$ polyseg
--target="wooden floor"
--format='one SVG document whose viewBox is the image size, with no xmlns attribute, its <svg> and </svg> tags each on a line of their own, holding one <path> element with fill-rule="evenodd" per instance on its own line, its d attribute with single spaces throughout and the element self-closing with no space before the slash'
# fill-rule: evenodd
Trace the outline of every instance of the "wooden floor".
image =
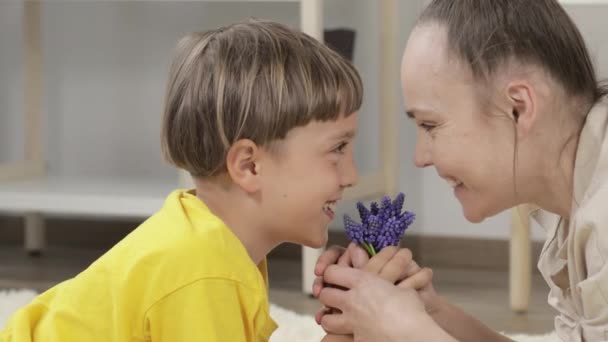
<svg viewBox="0 0 608 342">
<path fill-rule="evenodd" d="M 516 314 L 510 311 L 508 304 L 508 274 L 504 272 L 495 272 L 484 270 L 456 269 L 435 269 L 435 286 L 438 292 L 494 329 L 502 332 L 535 334 L 550 331 L 553 325 L 553 312 L 546 302 L 548 288 L 539 276 L 534 277 L 534 281 L 530 309 L 527 314 Z M 58 248 L 48 250 L 42 257 L 29 257 L 17 246 L 0 246 L 0 289 L 17 288 L 28 288 L 43 291 L 57 283 L 73 276 L 85 268 L 104 251 L 98 250 Z M 271 289 L 270 298 L 273 303 L 304 314 L 314 314 L 320 305 L 316 301 L 300 291 L 301 272 L 298 260 L 274 258 L 269 260 Z"/>
</svg>

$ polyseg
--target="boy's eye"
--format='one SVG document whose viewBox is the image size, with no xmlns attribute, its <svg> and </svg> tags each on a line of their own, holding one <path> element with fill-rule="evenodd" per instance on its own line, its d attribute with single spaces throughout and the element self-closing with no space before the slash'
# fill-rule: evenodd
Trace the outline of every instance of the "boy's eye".
<svg viewBox="0 0 608 342">
<path fill-rule="evenodd" d="M 348 144 L 347 142 L 341 142 L 333 151 L 333 152 L 340 153 L 344 153 L 344 150 Z"/>
</svg>

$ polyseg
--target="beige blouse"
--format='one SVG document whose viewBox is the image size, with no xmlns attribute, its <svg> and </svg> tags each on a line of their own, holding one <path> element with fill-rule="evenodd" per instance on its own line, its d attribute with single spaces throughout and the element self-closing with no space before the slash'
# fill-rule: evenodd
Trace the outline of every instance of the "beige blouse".
<svg viewBox="0 0 608 342">
<path fill-rule="evenodd" d="M 596 104 L 591 110 L 581 133 L 577 150 L 574 173 L 574 199 L 569 222 L 543 210 L 536 211 L 531 215 L 547 233 L 547 238 L 540 256 L 538 267 L 550 288 L 548 301 L 559 313 L 555 320 L 556 333 L 564 341 L 608 341 L 608 139 L 608 100 L 604 99 Z"/>
</svg>

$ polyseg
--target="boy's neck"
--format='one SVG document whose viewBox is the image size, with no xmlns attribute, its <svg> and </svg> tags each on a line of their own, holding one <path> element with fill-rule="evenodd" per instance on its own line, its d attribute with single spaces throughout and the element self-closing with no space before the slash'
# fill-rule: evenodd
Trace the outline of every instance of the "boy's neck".
<svg viewBox="0 0 608 342">
<path fill-rule="evenodd" d="M 259 264 L 278 243 L 273 240 L 270 233 L 265 230 L 263 224 L 260 220 L 259 210 L 254 205 L 252 200 L 248 198 L 241 192 L 230 185 L 224 184 L 219 181 L 208 181 L 195 179 L 196 195 L 210 210 L 213 214 L 220 218 L 242 243 L 254 263 Z"/>
</svg>

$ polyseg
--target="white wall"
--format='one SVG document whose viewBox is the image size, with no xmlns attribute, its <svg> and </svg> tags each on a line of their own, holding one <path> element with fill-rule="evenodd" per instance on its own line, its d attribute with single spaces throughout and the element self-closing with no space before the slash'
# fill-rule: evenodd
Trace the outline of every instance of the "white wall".
<svg viewBox="0 0 608 342">
<path fill-rule="evenodd" d="M 566 4 L 565 7 L 567 11 L 577 25 L 583 36 L 590 51 L 591 55 L 601 79 L 608 79 L 608 26 L 606 25 L 608 16 L 608 1 L 604 0 L 600 5 L 598 0 L 594 3 L 578 5 L 572 4 Z"/>
<path fill-rule="evenodd" d="M 133 2 L 129 3 L 105 2 L 84 3 L 62 2 L 45 5 L 43 22 L 47 99 L 47 113 L 49 120 L 49 148 L 51 173 L 69 177 L 85 175 L 96 177 L 134 177 L 161 178 L 176 177 L 173 170 L 162 162 L 159 151 L 159 133 L 164 89 L 170 55 L 177 40 L 188 32 L 213 28 L 251 16 L 265 16 L 294 26 L 298 25 L 298 4 L 255 4 L 217 3 Z"/>
<path fill-rule="evenodd" d="M 15 113 L 20 113 L 23 109 L 23 80 L 21 72 L 23 61 L 21 21 L 22 5 L 17 2 L 0 3 L 0 162 L 21 160 L 24 156 L 23 139 L 24 121 Z"/>
<path fill-rule="evenodd" d="M 299 5 L 295 3 L 261 3 L 135 2 L 128 3 L 106 2 L 46 2 L 43 6 L 42 30 L 43 34 L 45 116 L 48 122 L 47 134 L 50 174 L 68 177 L 80 176 L 107 177 L 138 177 L 161 178 L 174 177 L 173 171 L 162 162 L 158 153 L 160 116 L 168 63 L 171 51 L 179 37 L 188 32 L 213 28 L 252 16 L 275 20 L 299 28 Z M 2 112 L 0 160 L 21 158 L 22 154 L 23 71 L 21 25 L 21 4 L 1 2 L 0 9 L 2 14 L 0 46 L 7 47 L 7 58 L 3 57 L 0 63 L 0 107 Z M 329 28 L 359 25 L 355 58 L 368 87 L 362 113 L 368 112 L 373 115 L 362 115 L 362 124 L 368 128 L 357 142 L 359 150 L 378 150 L 378 123 L 374 116 L 377 112 L 378 58 L 372 45 L 377 43 L 374 32 L 376 22 L 367 20 L 376 10 L 373 2 L 359 0 L 353 5 L 351 0 L 331 0 L 326 7 L 326 23 Z M 361 153 L 357 159 L 364 173 L 379 161 L 377 153 Z"/>
<path fill-rule="evenodd" d="M 364 99 L 360 114 L 360 126 L 365 128 L 361 130 L 355 145 L 356 152 L 356 160 L 362 174 L 372 172 L 380 161 L 378 152 L 380 142 L 378 138 L 379 128 L 378 112 L 379 102 L 379 66 L 380 57 L 378 53 L 379 47 L 378 35 L 379 15 L 377 3 L 373 1 L 359 0 L 333 0 L 325 2 L 325 25 L 327 29 L 338 28 L 345 28 L 354 29 L 356 33 L 353 61 L 359 70 L 364 83 Z"/>
<path fill-rule="evenodd" d="M 187 32 L 212 28 L 252 16 L 263 17 L 299 27 L 299 8 L 297 3 L 248 3 L 158 2 L 85 2 L 44 2 L 42 24 L 43 34 L 45 102 L 44 114 L 48 123 L 47 136 L 50 171 L 52 175 L 67 177 L 106 177 L 167 179 L 176 177 L 173 169 L 162 162 L 159 151 L 160 114 L 169 57 L 176 40 Z M 419 170 L 413 166 L 415 131 L 413 124 L 406 119 L 400 103 L 399 122 L 399 188 L 407 194 L 406 208 L 417 213 L 418 218 L 411 230 L 412 234 L 490 238 L 507 238 L 509 231 L 509 214 L 505 213 L 478 225 L 469 224 L 463 217 L 460 206 L 448 187 L 431 169 Z M 379 23 L 378 2 L 365 0 L 329 0 L 325 6 L 326 27 L 350 27 L 357 31 L 354 61 L 365 81 L 365 97 L 361 115 L 361 132 L 356 144 L 358 164 L 363 174 L 371 172 L 379 162 L 379 55 Z M 0 133 L 0 161 L 19 159 L 22 155 L 23 63 L 21 21 L 22 5 L 18 2 L 0 1 Z M 603 25 L 608 14 L 608 5 L 567 6 L 589 42 L 595 56 L 605 56 L 600 62 L 600 70 L 605 76 L 608 71 L 608 43 Z M 399 15 L 398 60 L 416 18 L 423 6 L 424 0 L 399 1 Z M 338 214 L 349 213 L 356 216 L 353 202 L 341 206 Z M 392 85 L 401 100 L 400 84 Z M 542 233 L 538 229 L 534 234 L 535 239 L 542 239 Z M 337 221 L 335 229 L 341 229 L 341 221 Z"/>
</svg>

